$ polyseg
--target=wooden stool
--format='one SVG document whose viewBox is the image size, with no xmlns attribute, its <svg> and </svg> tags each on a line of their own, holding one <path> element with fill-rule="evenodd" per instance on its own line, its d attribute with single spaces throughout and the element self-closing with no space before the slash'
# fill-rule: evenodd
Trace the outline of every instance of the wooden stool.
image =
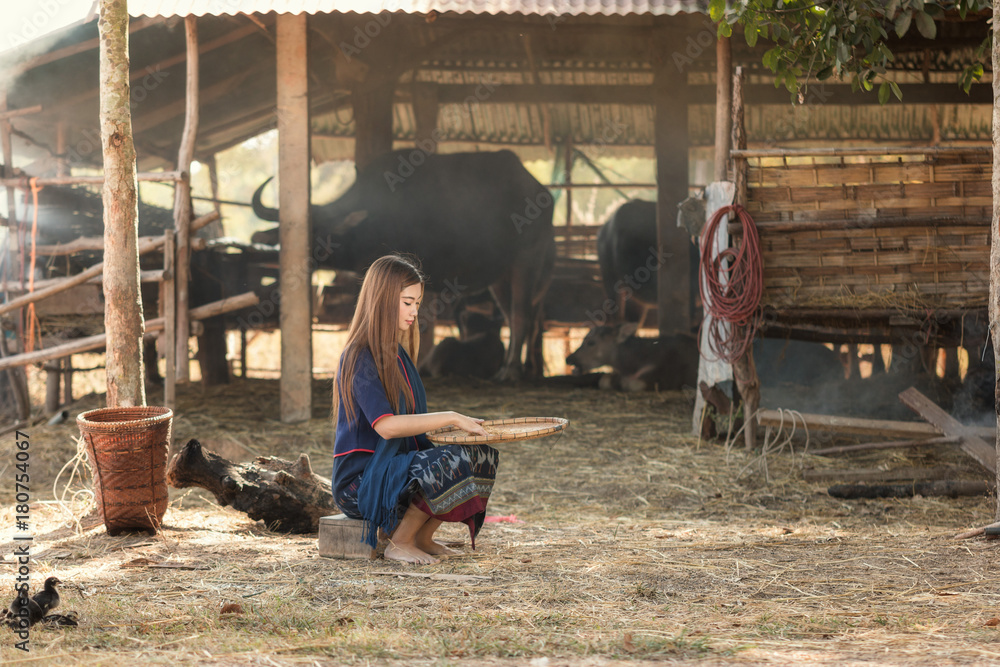
<svg viewBox="0 0 1000 667">
<path fill-rule="evenodd" d="M 320 556 L 329 558 L 348 559 L 362 558 L 367 559 L 374 559 L 378 557 L 378 550 L 370 547 L 365 543 L 361 541 L 364 529 L 364 521 L 352 519 L 343 514 L 320 517 L 318 544 Z M 383 550 L 385 545 L 380 544 Z"/>
</svg>

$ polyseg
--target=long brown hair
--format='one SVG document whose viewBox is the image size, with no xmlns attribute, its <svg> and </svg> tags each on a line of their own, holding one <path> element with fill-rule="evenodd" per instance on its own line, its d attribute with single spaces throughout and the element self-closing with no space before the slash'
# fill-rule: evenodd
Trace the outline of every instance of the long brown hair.
<svg viewBox="0 0 1000 667">
<path fill-rule="evenodd" d="M 357 305 L 350 327 L 338 374 L 334 382 L 333 401 L 333 415 L 336 420 L 338 401 L 343 401 L 349 423 L 354 423 L 357 417 L 354 396 L 354 383 L 358 359 L 365 349 L 369 349 L 374 357 L 378 378 L 395 413 L 400 414 L 399 396 L 402 392 L 410 412 L 415 408 L 410 392 L 403 390 L 408 386 L 397 364 L 397 347 L 401 342 L 415 363 L 419 344 L 419 329 L 416 322 L 401 334 L 399 327 L 400 295 L 404 289 L 415 284 L 424 284 L 425 280 L 414 260 L 398 255 L 388 255 L 378 259 L 367 270 L 361 287 Z"/>
</svg>

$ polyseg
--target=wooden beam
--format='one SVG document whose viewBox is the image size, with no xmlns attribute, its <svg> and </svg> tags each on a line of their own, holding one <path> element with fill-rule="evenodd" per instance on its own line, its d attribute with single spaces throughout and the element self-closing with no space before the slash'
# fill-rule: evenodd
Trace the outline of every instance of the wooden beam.
<svg viewBox="0 0 1000 667">
<path fill-rule="evenodd" d="M 901 401 L 946 435 L 960 438 L 959 447 L 978 462 L 990 472 L 996 474 L 996 449 L 988 444 L 974 432 L 972 428 L 968 427 L 952 417 L 913 386 L 898 395 Z"/>
<path fill-rule="evenodd" d="M 57 176 L 40 178 L 36 180 L 37 185 L 43 187 L 51 185 L 105 185 L 105 176 Z M 137 174 L 137 181 L 170 182 L 177 182 L 187 178 L 187 171 L 166 171 L 162 172 L 142 172 Z M 0 186 L 5 186 L 9 188 L 30 188 L 30 177 L 9 177 L 0 179 Z"/>
<path fill-rule="evenodd" d="M 281 247 L 279 262 L 282 288 L 280 313 L 281 343 L 280 409 L 282 422 L 302 422 L 312 417 L 311 267 L 310 258 L 310 161 L 307 15 L 278 14 L 277 21 L 277 93 L 279 152 L 279 236 Z M 361 119 L 355 116 L 360 131 Z"/>
<path fill-rule="evenodd" d="M 33 364 L 102 348 L 106 343 L 106 334 L 102 333 L 30 353 L 24 353 L 0 359 L 0 370 Z M 189 313 L 189 320 L 194 321 L 216 316 L 244 308 L 251 307 L 260 303 L 256 293 L 248 292 L 243 294 L 194 308 Z M 165 318 L 155 318 L 145 322 L 145 331 L 147 335 L 161 330 L 165 325 Z"/>
<path fill-rule="evenodd" d="M 59 283 L 45 289 L 34 291 L 0 305 L 0 315 L 41 300 L 75 286 L 86 282 L 102 273 L 104 268 L 104 262 L 94 265 L 78 274 L 61 279 Z M 143 237 L 150 240 L 138 244 L 138 255 L 146 254 L 164 246 L 164 237 Z M 218 214 L 214 212 L 198 219 L 202 226 L 216 219 Z"/>
<path fill-rule="evenodd" d="M 176 302 L 176 382 L 187 383 L 190 377 L 188 348 L 190 332 L 188 313 L 190 279 L 191 191 L 190 180 L 181 180 L 175 188 L 174 215 L 176 238 L 176 257 L 174 263 L 174 279 Z M 185 21 L 186 49 L 187 53 L 185 108 L 185 121 L 177 159 L 178 171 L 190 172 L 198 130 L 199 82 L 199 62 L 197 16 L 186 16 Z"/>
<path fill-rule="evenodd" d="M 833 432 L 840 434 L 913 439 L 922 438 L 939 438 L 943 432 L 934 425 L 923 422 L 912 422 L 889 420 L 881 420 L 794 412 L 786 410 L 759 410 L 760 425 L 790 428 L 793 421 L 796 428 L 803 426 L 811 433 L 816 431 Z M 968 427 L 972 433 L 981 438 L 993 438 L 996 429 L 988 427 Z"/>
<path fill-rule="evenodd" d="M 43 108 L 41 104 L 36 106 L 25 108 L 0 112 L 0 121 L 7 121 L 11 119 L 40 112 Z"/>
<path fill-rule="evenodd" d="M 535 103 L 554 104 L 608 104 L 650 106 L 655 103 L 655 90 L 653 85 L 601 84 L 588 85 L 578 84 L 514 84 L 492 85 L 487 75 L 481 84 L 439 84 L 440 104 L 462 104 L 470 99 L 487 104 Z M 904 104 L 937 104 L 984 105 L 993 103 L 988 85 L 974 85 L 968 97 L 957 84 L 915 84 L 900 84 Z M 877 95 L 852 93 L 849 85 L 824 85 L 812 84 L 813 105 L 852 106 L 874 106 L 879 104 Z M 784 88 L 777 89 L 771 84 L 752 84 L 745 87 L 745 103 L 749 106 L 790 106 L 790 99 Z M 693 84 L 689 86 L 688 105 L 715 105 L 717 97 L 717 85 Z"/>
<path fill-rule="evenodd" d="M 94 38 L 45 53 L 14 67 L 10 73 L 11 78 L 16 77 L 32 69 L 75 55 L 98 48 L 100 44 L 99 38 Z M 162 17 L 143 17 L 129 23 L 129 32 L 130 34 L 167 21 Z"/>
</svg>

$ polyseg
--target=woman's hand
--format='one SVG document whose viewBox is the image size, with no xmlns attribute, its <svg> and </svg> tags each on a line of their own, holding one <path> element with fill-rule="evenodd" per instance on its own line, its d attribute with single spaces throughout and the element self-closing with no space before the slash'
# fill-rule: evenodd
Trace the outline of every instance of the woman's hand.
<svg viewBox="0 0 1000 667">
<path fill-rule="evenodd" d="M 458 413 L 454 413 L 454 419 L 453 424 L 460 429 L 472 435 L 483 436 L 489 435 L 481 425 L 484 420 L 469 417 Z"/>
</svg>

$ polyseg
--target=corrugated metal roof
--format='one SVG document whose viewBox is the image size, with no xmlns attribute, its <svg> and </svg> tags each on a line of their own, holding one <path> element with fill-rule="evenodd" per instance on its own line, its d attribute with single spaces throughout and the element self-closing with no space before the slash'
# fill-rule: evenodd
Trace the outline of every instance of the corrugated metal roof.
<svg viewBox="0 0 1000 667">
<path fill-rule="evenodd" d="M 193 15 L 228 15 L 272 12 L 298 14 L 304 12 L 310 14 L 337 12 L 342 13 L 379 13 L 385 11 L 417 14 L 453 12 L 458 13 L 490 14 L 583 15 L 626 15 L 631 14 L 674 15 L 682 13 L 706 13 L 708 0 L 129 0 L 128 9 L 131 16 L 167 17 Z"/>
</svg>

